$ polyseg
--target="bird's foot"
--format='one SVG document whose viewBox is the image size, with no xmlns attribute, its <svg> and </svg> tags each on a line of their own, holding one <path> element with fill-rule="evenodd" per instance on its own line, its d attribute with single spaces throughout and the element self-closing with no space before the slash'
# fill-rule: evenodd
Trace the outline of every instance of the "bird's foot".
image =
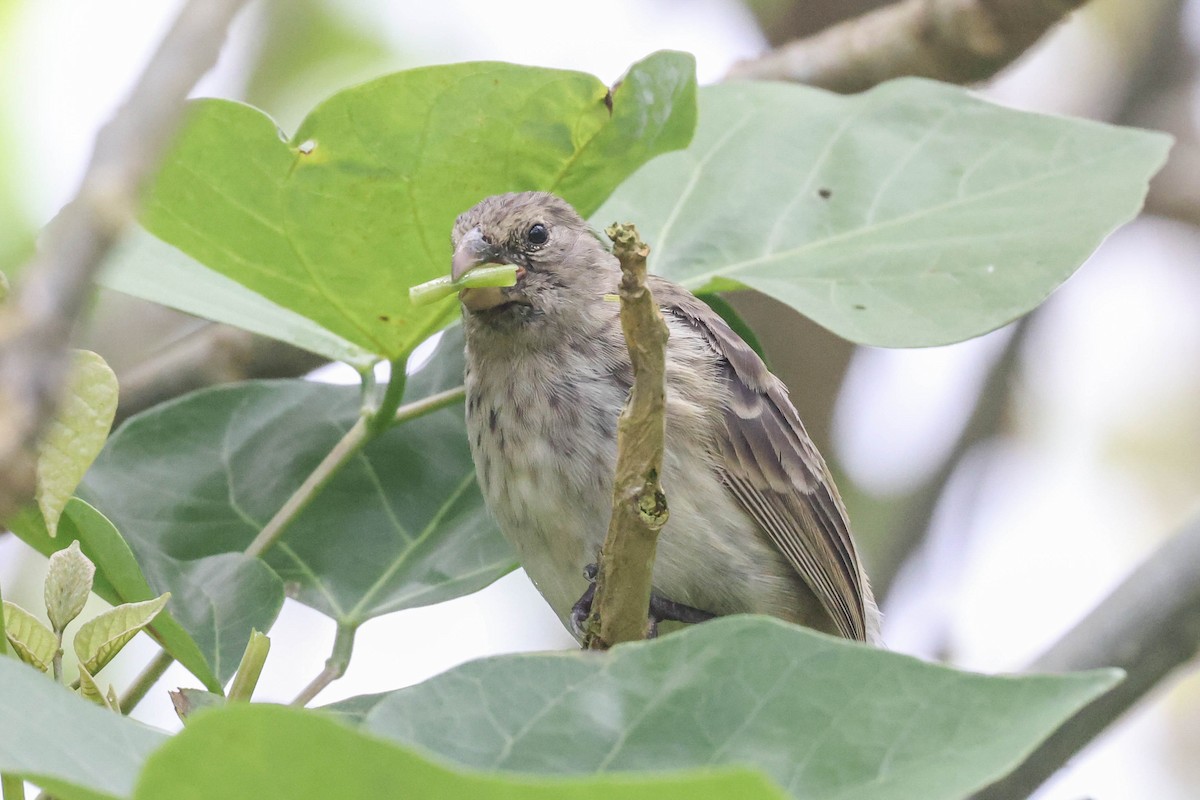
<svg viewBox="0 0 1200 800">
<path fill-rule="evenodd" d="M 656 638 L 659 623 L 671 621 L 692 624 L 703 622 L 715 618 L 715 614 L 671 600 L 652 590 L 650 597 L 647 634 L 647 638 Z M 573 606 L 570 617 L 572 629 L 579 637 L 584 637 L 587 620 L 591 613 L 596 589 L 597 565 L 593 563 L 586 566 L 584 570 L 584 577 L 589 581 L 589 585 L 580 598 Z"/>
</svg>

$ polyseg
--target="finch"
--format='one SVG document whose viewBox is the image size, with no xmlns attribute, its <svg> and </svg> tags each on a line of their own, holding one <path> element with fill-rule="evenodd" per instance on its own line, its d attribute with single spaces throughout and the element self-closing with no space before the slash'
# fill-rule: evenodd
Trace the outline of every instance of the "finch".
<svg viewBox="0 0 1200 800">
<path fill-rule="evenodd" d="M 633 382 L 632 370 L 619 318 L 619 303 L 604 300 L 619 290 L 619 262 L 571 206 L 551 193 L 529 192 L 488 197 L 458 217 L 452 233 L 454 279 L 485 263 L 517 266 L 515 286 L 464 289 L 461 293 L 466 344 L 466 421 L 478 479 L 486 503 L 535 586 L 570 629 L 574 606 L 590 587 L 584 569 L 596 561 L 611 515 L 618 418 Z M 652 585 L 654 596 L 708 615 L 764 613 L 848 639 L 878 642 L 879 615 L 848 526 L 846 511 L 826 465 L 807 434 L 782 382 L 718 314 L 682 287 L 652 275 L 648 285 L 667 323 L 665 445 L 661 481 L 669 506 L 669 520 L 659 535 Z"/>
</svg>

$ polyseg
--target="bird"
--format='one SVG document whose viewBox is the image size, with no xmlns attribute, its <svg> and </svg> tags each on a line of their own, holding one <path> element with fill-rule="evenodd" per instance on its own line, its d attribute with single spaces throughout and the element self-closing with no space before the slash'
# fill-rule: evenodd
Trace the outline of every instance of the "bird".
<svg viewBox="0 0 1200 800">
<path fill-rule="evenodd" d="M 580 602 L 587 599 L 612 509 L 617 420 L 634 380 L 616 301 L 621 266 L 604 241 L 566 201 L 548 192 L 520 192 L 489 196 L 457 217 L 452 232 L 451 278 L 457 280 L 482 264 L 514 264 L 517 282 L 512 286 L 461 289 L 465 345 L 466 426 L 480 490 L 489 510 L 534 585 L 570 631 L 580 638 Z M 827 466 L 806 431 L 783 383 L 715 311 L 685 288 L 652 274 L 647 283 L 668 327 L 665 385 L 665 446 L 660 478 L 670 515 L 659 534 L 651 596 L 661 607 L 681 609 L 685 623 L 738 613 L 764 614 L 847 639 L 878 644 L 880 617 L 849 526 L 846 510 Z"/>
</svg>

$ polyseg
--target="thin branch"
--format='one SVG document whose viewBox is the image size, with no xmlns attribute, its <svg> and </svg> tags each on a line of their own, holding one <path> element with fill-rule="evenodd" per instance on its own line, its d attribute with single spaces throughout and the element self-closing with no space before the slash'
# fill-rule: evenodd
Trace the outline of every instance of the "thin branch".
<svg viewBox="0 0 1200 800">
<path fill-rule="evenodd" d="M 974 800 L 1004 800 L 1027 797 L 1067 761 L 1171 673 L 1200 654 L 1200 516 L 1196 517 L 1138 568 L 1092 612 L 1026 669 L 1031 672 L 1065 672 L 1101 667 L 1119 667 L 1127 673 L 1124 681 L 1099 699 L 1085 707 L 1048 738 L 1013 773 L 974 796 Z"/>
<path fill-rule="evenodd" d="M 657 535 L 668 519 L 666 499 L 659 482 L 664 449 L 665 421 L 665 349 L 669 331 L 646 283 L 646 261 L 649 251 L 632 224 L 611 226 L 606 230 L 621 265 L 620 318 L 633 369 L 634 382 L 628 402 L 619 417 L 617 433 L 617 458 L 610 525 L 600 556 L 592 616 L 587 623 L 589 649 L 605 649 L 617 643 L 645 639 Z"/>
<path fill-rule="evenodd" d="M 282 378 L 302 375 L 328 362 L 326 358 L 289 345 L 223 324 L 207 323 L 166 346 L 144 361 L 119 373 L 121 391 L 117 415 L 117 422 L 166 400 L 203 387 L 253 378 Z"/>
<path fill-rule="evenodd" d="M 159 680 L 174 661 L 174 657 L 162 649 L 149 664 L 142 671 L 119 699 L 119 706 L 123 714 L 129 714 Z"/>
<path fill-rule="evenodd" d="M 313 500 L 348 460 L 357 454 L 370 440 L 370 428 L 367 416 L 360 416 L 355 423 L 285 502 L 246 549 L 245 554 L 252 557 L 261 556 L 275 544 L 288 527 Z"/>
<path fill-rule="evenodd" d="M 344 675 L 350 661 L 352 653 L 356 627 L 339 624 L 336 632 L 331 654 L 324 668 L 301 692 L 290 704 L 299 707 L 305 706 L 314 699 L 327 686 Z"/>
<path fill-rule="evenodd" d="M 881 601 L 885 600 L 901 567 L 919 550 L 927 535 L 937 506 L 950 480 L 964 461 L 977 445 L 997 434 L 1010 400 L 1012 380 L 1019 361 L 1019 357 L 1036 312 L 1031 312 L 1016 324 L 1000 355 L 991 366 L 970 417 L 940 467 L 907 501 L 898 523 L 883 539 L 871 566 L 871 582 L 877 596 Z"/>
<path fill-rule="evenodd" d="M 92 279 L 119 232 L 133 217 L 143 183 L 151 175 L 182 121 L 186 96 L 197 80 L 214 64 L 231 20 L 246 0 L 192 0 L 183 9 L 121 109 L 97 136 L 94 153 L 75 199 L 68 204 L 44 233 L 41 249 L 25 268 L 26 281 L 12 304 L 0 316 L 0 490 L 0 519 L 6 519 L 33 497 L 37 438 L 57 408 L 68 361 L 66 350 L 68 338 L 92 288 Z"/>
<path fill-rule="evenodd" d="M 730 71 L 729 78 L 780 80 L 802 83 L 845 93 L 862 91 L 891 78 L 910 75 L 963 84 L 988 79 L 1029 49 L 1043 34 L 1088 0 L 905 0 L 830 27 L 814 36 L 792 42 L 752 60 L 740 62 Z"/>
</svg>

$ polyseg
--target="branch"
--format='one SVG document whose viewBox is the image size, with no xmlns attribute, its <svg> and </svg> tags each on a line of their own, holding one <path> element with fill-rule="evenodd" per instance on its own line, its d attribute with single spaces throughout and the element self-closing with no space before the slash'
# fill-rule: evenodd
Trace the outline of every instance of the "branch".
<svg viewBox="0 0 1200 800">
<path fill-rule="evenodd" d="M 756 59 L 735 64 L 729 78 L 793 81 L 845 93 L 861 91 L 892 78 L 909 75 L 963 84 L 985 80 L 1016 59 L 1070 12 L 1083 5 L 1087 0 L 905 0 L 836 25 L 816 35 L 787 44 Z"/>
<path fill-rule="evenodd" d="M 1196 517 L 1121 583 L 1092 612 L 1026 669 L 1032 672 L 1062 672 L 1114 666 L 1126 671 L 1126 680 L 1066 722 L 1008 776 L 975 795 L 974 800 L 1006 800 L 1026 797 L 1175 669 L 1193 659 L 1200 650 L 1200 516 Z"/>
<path fill-rule="evenodd" d="M 921 547 L 927 536 L 936 510 L 952 477 L 977 445 L 993 437 L 999 432 L 1011 395 L 1011 385 L 1031 323 L 1038 312 L 1034 311 L 1021 318 L 1016 324 L 1000 355 L 992 365 L 980 390 L 971 415 L 940 467 L 918 490 L 907 499 L 897 525 L 883 538 L 871 570 L 871 583 L 877 598 L 882 601 L 886 599 L 900 570 Z"/>
<path fill-rule="evenodd" d="M 168 345 L 144 361 L 119 373 L 120 396 L 116 419 L 117 423 L 141 411 L 172 398 L 203 387 L 253 378 L 284 378 L 302 375 L 328 362 L 326 358 L 290 345 L 223 324 L 208 323 Z"/>
<path fill-rule="evenodd" d="M 337 628 L 331 654 L 322 670 L 301 692 L 292 702 L 293 706 L 304 707 L 316 697 L 327 686 L 344 675 L 351 659 L 355 635 L 357 627 L 339 624 Z"/>
<path fill-rule="evenodd" d="M 194 84 L 215 62 L 230 21 L 246 0 L 190 0 L 168 32 L 122 108 L 97 136 L 94 153 L 77 194 L 45 231 L 40 251 L 23 270 L 27 278 L 17 298 L 0 316 L 0 494 L 0 519 L 5 519 L 33 497 L 37 438 L 56 410 L 68 362 L 66 348 L 69 336 L 91 290 L 91 281 L 119 231 L 133 217 L 143 183 L 151 175 L 182 121 L 186 96 Z"/>
<path fill-rule="evenodd" d="M 610 525 L 600 556 L 592 616 L 587 623 L 587 646 L 591 649 L 605 649 L 621 642 L 645 639 L 657 535 L 668 519 L 666 499 L 659 482 L 664 449 L 665 421 L 665 350 L 669 332 L 646 283 L 646 260 L 649 250 L 632 224 L 612 225 L 606 230 L 621 265 L 620 318 L 633 369 L 634 381 L 630 396 L 617 424 L 617 458 Z"/>
</svg>

